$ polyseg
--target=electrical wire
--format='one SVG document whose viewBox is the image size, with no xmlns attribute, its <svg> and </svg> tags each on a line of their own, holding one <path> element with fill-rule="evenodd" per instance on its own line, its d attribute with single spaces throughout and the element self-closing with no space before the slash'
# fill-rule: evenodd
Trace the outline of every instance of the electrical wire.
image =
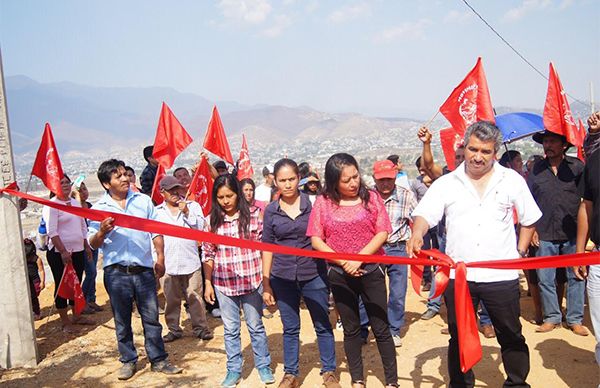
<svg viewBox="0 0 600 388">
<path fill-rule="evenodd" d="M 548 77 L 537 68 L 527 59 L 513 46 L 492 26 L 488 23 L 486 19 L 469 4 L 467 0 L 461 0 L 482 22 L 500 39 L 517 55 L 529 66 L 542 77 L 548 82 Z M 582 101 L 567 93 L 565 93 L 575 101 L 585 106 L 591 106 L 591 103 L 587 103 Z"/>
</svg>

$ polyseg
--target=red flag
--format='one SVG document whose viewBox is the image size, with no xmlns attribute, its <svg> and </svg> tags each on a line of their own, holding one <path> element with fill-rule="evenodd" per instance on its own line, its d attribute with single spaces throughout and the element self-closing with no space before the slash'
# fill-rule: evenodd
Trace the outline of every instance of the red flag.
<svg viewBox="0 0 600 388">
<path fill-rule="evenodd" d="M 547 94 L 544 108 L 543 117 L 544 127 L 550 131 L 565 136 L 568 142 L 576 146 L 581 145 L 578 141 L 578 130 L 574 119 L 562 85 L 558 75 L 552 63 L 550 63 L 548 86 Z"/>
<path fill-rule="evenodd" d="M 487 83 L 482 63 L 480 58 L 478 58 L 476 65 L 467 75 L 465 79 L 455 88 L 448 98 L 442 105 L 439 110 L 446 118 L 459 136 L 463 137 L 467 127 L 477 121 L 485 120 L 495 123 L 495 118 Z"/>
<path fill-rule="evenodd" d="M 205 137 L 203 147 L 207 150 L 220 157 L 225 161 L 233 165 L 234 163 L 233 159 L 221 120 L 216 106 L 214 106 Z"/>
<path fill-rule="evenodd" d="M 196 170 L 188 191 L 188 195 L 187 198 L 200 204 L 202 208 L 204 216 L 206 216 L 210 213 L 212 198 L 213 180 L 210 173 L 210 169 L 206 158 L 201 158 L 200 164 Z"/>
<path fill-rule="evenodd" d="M 460 135 L 456 133 L 452 127 L 451 127 L 440 130 L 440 137 L 441 145 L 446 161 L 449 170 L 453 171 L 457 166 L 455 166 L 455 160 L 456 150 L 462 145 L 463 139 Z"/>
<path fill-rule="evenodd" d="M 60 181 L 64 176 L 57 150 L 49 123 L 46 123 L 42 137 L 40 146 L 37 152 L 36 158 L 32 169 L 31 174 L 40 178 L 46 187 L 52 192 L 56 194 L 62 191 Z"/>
<path fill-rule="evenodd" d="M 72 263 L 68 263 L 65 267 L 61 281 L 58 287 L 57 295 L 65 299 L 72 300 L 75 302 L 74 310 L 77 315 L 81 314 L 86 305 L 86 303 L 79 280 L 73 267 Z"/>
<path fill-rule="evenodd" d="M 250 159 L 249 154 L 248 147 L 245 135 L 243 133 L 242 138 L 243 138 L 242 142 L 241 149 L 238 161 L 238 171 L 237 176 L 240 181 L 246 178 L 252 178 L 254 173 Z"/>
<path fill-rule="evenodd" d="M 167 169 L 172 167 L 176 158 L 193 140 L 177 119 L 165 102 L 163 102 L 155 138 L 153 152 L 153 157 L 162 165 Z"/>
<path fill-rule="evenodd" d="M 583 123 L 581 119 L 579 119 L 578 124 L 579 122 L 579 126 L 578 135 L 579 145 L 575 146 L 577 147 L 577 156 L 580 160 L 585 162 L 585 156 L 583 152 L 583 144 L 585 139 L 586 133 L 586 131 Z"/>
<path fill-rule="evenodd" d="M 164 200 L 161 193 L 160 194 L 160 189 L 159 184 L 162 179 L 166 174 L 165 168 L 160 164 L 158 164 L 157 170 L 151 193 L 151 198 L 156 205 L 161 204 Z"/>
</svg>

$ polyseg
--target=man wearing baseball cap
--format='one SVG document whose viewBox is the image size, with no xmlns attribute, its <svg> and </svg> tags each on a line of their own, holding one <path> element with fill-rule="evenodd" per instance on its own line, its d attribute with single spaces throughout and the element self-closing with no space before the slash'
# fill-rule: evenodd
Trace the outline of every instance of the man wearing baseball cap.
<svg viewBox="0 0 600 388">
<path fill-rule="evenodd" d="M 386 255 L 392 256 L 407 257 L 406 242 L 411 236 L 410 224 L 411 220 L 411 214 L 418 203 L 412 191 L 395 184 L 397 172 L 396 165 L 390 160 L 376 161 L 373 167 L 373 175 L 376 190 L 382 198 L 392 225 L 392 231 L 389 235 L 384 247 Z M 389 324 L 392 337 L 396 347 L 401 347 L 400 331 L 404 323 L 405 303 L 407 288 L 407 276 L 408 272 L 407 265 L 401 264 L 387 264 L 386 269 L 389 280 L 388 313 Z"/>
<path fill-rule="evenodd" d="M 182 301 L 186 302 L 192 325 L 193 335 L 205 341 L 213 339 L 213 334 L 208 325 L 203 297 L 203 282 L 200 257 L 198 253 L 198 246 L 196 241 L 169 236 L 164 236 L 165 273 L 163 287 L 166 300 L 165 307 L 165 318 L 169 332 L 163 338 L 164 342 L 171 342 L 182 337 L 183 332 L 180 326 L 181 305 Z M 180 191 L 185 188 L 176 177 L 167 175 L 161 179 L 159 186 L 164 202 L 156 207 L 157 220 L 166 223 L 192 229 L 202 230 L 206 222 L 199 204 L 192 201 L 186 201 Z"/>
</svg>

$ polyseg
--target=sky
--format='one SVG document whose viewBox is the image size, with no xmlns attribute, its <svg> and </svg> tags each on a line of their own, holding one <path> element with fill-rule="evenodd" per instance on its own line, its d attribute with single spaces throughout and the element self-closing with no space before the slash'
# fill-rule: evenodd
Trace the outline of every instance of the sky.
<svg viewBox="0 0 600 388">
<path fill-rule="evenodd" d="M 122 1 L 58 1 L 0 0 L 0 43 L 5 76 L 24 75 L 43 83 L 66 81 L 87 85 L 107 87 L 142 87 L 163 86 L 200 95 L 208 99 L 290 106 L 307 106 L 329 112 L 356 112 L 374 116 L 430 118 L 481 56 L 494 106 L 504 106 L 543 109 L 547 81 L 526 64 L 486 27 L 461 0 L 363 0 L 353 1 L 316 0 Z M 509 42 L 546 76 L 550 60 L 554 63 L 567 94 L 581 100 L 590 100 L 590 81 L 594 84 L 596 102 L 600 98 L 600 0 L 467 0 L 471 5 Z"/>
</svg>

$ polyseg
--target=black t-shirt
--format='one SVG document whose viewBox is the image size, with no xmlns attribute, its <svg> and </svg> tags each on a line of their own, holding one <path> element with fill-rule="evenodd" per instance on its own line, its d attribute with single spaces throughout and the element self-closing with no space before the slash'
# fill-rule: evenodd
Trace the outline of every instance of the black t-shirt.
<svg viewBox="0 0 600 388">
<path fill-rule="evenodd" d="M 592 202 L 592 213 L 591 220 L 589 220 L 590 230 L 590 238 L 596 245 L 600 245 L 600 150 L 596 150 L 586 161 L 581 181 L 579 186 L 581 197 L 585 200 Z"/>
</svg>

